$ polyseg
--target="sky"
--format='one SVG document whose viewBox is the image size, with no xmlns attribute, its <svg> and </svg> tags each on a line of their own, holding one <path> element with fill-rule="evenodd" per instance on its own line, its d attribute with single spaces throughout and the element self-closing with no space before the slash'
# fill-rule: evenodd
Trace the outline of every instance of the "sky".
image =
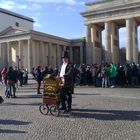
<svg viewBox="0 0 140 140">
<path fill-rule="evenodd" d="M 96 0 L 0 0 L 1 1 L 0 6 L 0 7 L 17 13 L 33 18 L 34 22 L 35 20 L 34 26 L 34 30 L 62 37 L 69 39 L 75 38 L 79 38 L 85 36 L 85 31 L 84 20 L 80 13 L 85 11 L 85 2 L 92 2 Z"/>
<path fill-rule="evenodd" d="M 34 22 L 35 20 L 34 26 L 34 30 L 53 35 L 65 38 L 70 39 L 80 38 L 86 36 L 86 29 L 84 25 L 84 19 L 80 14 L 80 13 L 85 11 L 86 9 L 85 3 L 97 1 L 100 1 L 98 0 L 0 0 L 0 7 L 23 15 L 29 17 L 33 18 Z M 124 47 L 125 45 L 126 40 L 125 35 L 125 30 L 124 28 L 119 31 L 120 33 L 120 47 Z"/>
</svg>

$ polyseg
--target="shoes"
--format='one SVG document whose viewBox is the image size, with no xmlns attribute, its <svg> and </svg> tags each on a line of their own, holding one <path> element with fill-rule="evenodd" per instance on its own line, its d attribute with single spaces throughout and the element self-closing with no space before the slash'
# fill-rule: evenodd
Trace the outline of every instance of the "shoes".
<svg viewBox="0 0 140 140">
<path fill-rule="evenodd" d="M 66 110 L 69 112 L 71 112 L 71 109 Z"/>
<path fill-rule="evenodd" d="M 43 94 L 41 93 L 36 93 L 39 94 Z"/>
<path fill-rule="evenodd" d="M 17 98 L 17 96 L 12 96 L 12 98 Z"/>
<path fill-rule="evenodd" d="M 61 108 L 58 109 L 60 110 L 66 110 L 66 108 L 65 107 L 61 107 Z"/>
<path fill-rule="evenodd" d="M 71 109 L 67 109 L 69 110 L 65 109 L 63 113 L 65 114 L 66 113 L 70 113 L 71 111 Z"/>
<path fill-rule="evenodd" d="M 115 88 L 114 84 L 113 86 L 112 84 L 111 88 Z"/>
<path fill-rule="evenodd" d="M 62 112 L 64 113 L 68 113 L 68 110 L 66 109 Z"/>
</svg>

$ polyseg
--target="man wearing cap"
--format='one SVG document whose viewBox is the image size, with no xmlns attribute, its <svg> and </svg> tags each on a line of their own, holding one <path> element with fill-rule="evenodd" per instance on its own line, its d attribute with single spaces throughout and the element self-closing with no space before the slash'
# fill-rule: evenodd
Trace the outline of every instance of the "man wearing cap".
<svg viewBox="0 0 140 140">
<path fill-rule="evenodd" d="M 64 112 L 70 112 L 71 110 L 72 99 L 73 89 L 74 88 L 73 83 L 73 69 L 71 63 L 69 61 L 68 53 L 66 52 L 64 52 L 64 55 L 62 57 L 62 65 L 60 71 L 60 75 L 62 82 L 62 87 L 60 91 L 61 105 L 63 106 L 59 109 L 62 110 L 64 110 Z M 67 106 L 66 104 L 67 102 Z"/>
</svg>

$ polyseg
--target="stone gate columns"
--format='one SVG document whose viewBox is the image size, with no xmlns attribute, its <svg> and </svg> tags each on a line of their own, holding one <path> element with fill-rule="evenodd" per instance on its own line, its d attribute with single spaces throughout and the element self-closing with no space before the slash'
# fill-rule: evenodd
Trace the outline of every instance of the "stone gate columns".
<svg viewBox="0 0 140 140">
<path fill-rule="evenodd" d="M 92 24 L 91 29 L 91 40 L 92 46 L 91 50 L 92 52 L 91 63 L 93 64 L 97 63 L 100 64 L 101 62 L 101 50 L 102 44 L 101 37 L 102 39 L 101 30 L 102 32 L 101 27 L 97 26 L 99 25 Z"/>
<path fill-rule="evenodd" d="M 128 62 L 132 62 L 132 19 L 126 19 L 126 61 Z"/>
<path fill-rule="evenodd" d="M 87 41 L 86 46 L 86 62 L 87 64 L 91 64 L 92 63 L 91 60 L 92 54 L 91 47 L 92 49 L 91 38 L 91 25 L 87 25 L 86 30 L 86 43 Z"/>
<path fill-rule="evenodd" d="M 111 62 L 112 61 L 111 58 L 112 57 L 111 54 L 111 23 L 109 22 L 105 22 L 105 62 Z"/>
<path fill-rule="evenodd" d="M 134 20 L 133 19 L 133 23 L 132 27 L 133 31 L 132 35 L 133 39 L 133 46 L 132 44 L 133 48 L 133 53 L 132 56 L 133 54 L 132 60 L 133 58 L 133 63 L 134 61 L 136 65 L 138 62 L 138 33 L 137 29 L 138 25 L 136 21 Z"/>
<path fill-rule="evenodd" d="M 112 58 L 111 59 L 113 63 L 118 64 L 119 62 L 119 30 L 117 25 L 113 22 L 111 24 L 111 56 Z"/>
<path fill-rule="evenodd" d="M 126 61 L 130 63 L 134 62 L 137 63 L 138 63 L 138 47 L 137 32 L 137 24 L 135 20 L 133 19 L 126 19 Z"/>
</svg>

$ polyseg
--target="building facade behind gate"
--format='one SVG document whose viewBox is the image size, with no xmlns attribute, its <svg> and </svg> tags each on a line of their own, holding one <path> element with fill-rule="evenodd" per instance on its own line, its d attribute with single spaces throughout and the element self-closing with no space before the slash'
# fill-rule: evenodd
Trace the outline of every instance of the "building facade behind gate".
<svg viewBox="0 0 140 140">
<path fill-rule="evenodd" d="M 61 57 L 64 51 L 68 51 L 71 62 L 75 64 L 79 65 L 84 62 L 85 62 L 84 50 L 85 46 L 85 38 L 76 39 L 72 40 L 40 32 L 33 30 L 33 23 L 34 23 L 33 19 L 4 9 L 0 8 L 0 19 L 2 19 L 0 25 L 0 60 L 1 66 L 0 64 L 0 69 L 5 66 L 5 67 L 14 66 L 18 66 L 18 68 L 27 68 L 29 72 L 33 68 L 31 67 L 35 67 L 39 65 L 45 67 L 45 66 L 58 67 L 61 65 Z"/>
</svg>

